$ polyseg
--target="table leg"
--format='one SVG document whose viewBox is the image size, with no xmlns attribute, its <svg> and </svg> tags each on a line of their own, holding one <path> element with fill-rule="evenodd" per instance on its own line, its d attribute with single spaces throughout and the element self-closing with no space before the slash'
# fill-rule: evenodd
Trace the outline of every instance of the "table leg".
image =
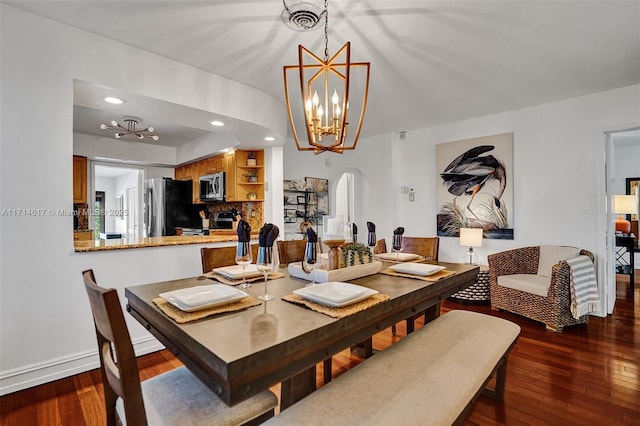
<svg viewBox="0 0 640 426">
<path fill-rule="evenodd" d="M 286 380 L 281 383 L 281 388 L 280 409 L 283 410 L 287 408 L 311 393 L 316 390 L 316 365 Z"/>
</svg>

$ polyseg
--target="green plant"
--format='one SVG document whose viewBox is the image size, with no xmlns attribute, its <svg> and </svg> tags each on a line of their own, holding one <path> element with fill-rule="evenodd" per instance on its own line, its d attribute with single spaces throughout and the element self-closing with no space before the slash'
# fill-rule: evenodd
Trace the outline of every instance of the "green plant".
<svg viewBox="0 0 640 426">
<path fill-rule="evenodd" d="M 373 256 L 372 252 L 370 248 L 362 243 L 351 243 L 342 247 L 342 259 L 345 267 L 351 266 L 355 264 L 356 256 L 360 261 L 360 263 L 369 263 L 373 260 Z"/>
</svg>

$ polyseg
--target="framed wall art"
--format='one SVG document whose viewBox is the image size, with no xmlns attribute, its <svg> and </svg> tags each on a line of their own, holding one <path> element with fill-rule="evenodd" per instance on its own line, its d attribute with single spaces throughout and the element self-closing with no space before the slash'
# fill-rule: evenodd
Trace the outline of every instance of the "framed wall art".
<svg viewBox="0 0 640 426">
<path fill-rule="evenodd" d="M 484 238 L 503 239 L 513 239 L 513 133 L 502 134 L 450 142 L 436 145 L 437 199 L 438 206 L 437 221 L 437 236 L 458 237 L 460 228 L 482 228 Z"/>
</svg>

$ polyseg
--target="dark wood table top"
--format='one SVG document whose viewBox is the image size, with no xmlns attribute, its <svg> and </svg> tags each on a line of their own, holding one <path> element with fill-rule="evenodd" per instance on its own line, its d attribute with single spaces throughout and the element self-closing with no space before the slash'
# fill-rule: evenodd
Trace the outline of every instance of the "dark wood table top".
<svg viewBox="0 0 640 426">
<path fill-rule="evenodd" d="M 216 283 L 200 277 L 148 284 L 126 288 L 125 295 L 128 300 L 127 310 L 205 383 L 230 406 L 306 370 L 332 355 L 357 344 L 397 322 L 432 307 L 442 300 L 474 283 L 478 272 L 477 266 L 439 262 L 457 274 L 432 283 L 421 280 L 377 274 L 349 281 L 389 295 L 391 299 L 348 317 L 337 319 L 282 300 L 280 298 L 305 285 L 307 281 L 288 277 L 268 281 L 268 291 L 277 298 L 262 305 L 234 313 L 222 314 L 186 324 L 177 324 L 160 311 L 151 301 L 160 293 L 188 287 Z M 255 297 L 263 292 L 263 282 L 256 282 L 246 291 Z M 383 269 L 391 264 L 383 263 Z"/>
</svg>

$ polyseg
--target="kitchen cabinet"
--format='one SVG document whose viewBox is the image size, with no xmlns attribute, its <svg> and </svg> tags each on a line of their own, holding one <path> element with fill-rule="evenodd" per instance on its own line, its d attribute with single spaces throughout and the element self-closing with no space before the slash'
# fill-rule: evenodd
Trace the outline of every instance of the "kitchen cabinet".
<svg viewBox="0 0 640 426">
<path fill-rule="evenodd" d="M 225 189 L 226 201 L 236 201 L 236 159 L 235 152 L 229 152 L 224 154 L 224 163 L 223 168 L 225 172 Z"/>
<path fill-rule="evenodd" d="M 90 230 L 86 230 L 88 231 L 75 231 L 74 234 L 74 241 L 89 241 L 94 239 L 94 231 Z"/>
<path fill-rule="evenodd" d="M 80 156 L 73 156 L 73 202 L 77 204 L 87 204 L 87 158 Z"/>
<path fill-rule="evenodd" d="M 176 168 L 174 174 L 176 180 L 193 180 L 193 204 L 203 203 L 199 198 L 199 180 L 201 176 L 225 171 L 225 189 L 226 201 L 231 202 L 256 201 L 264 201 L 264 150 L 238 150 L 226 153 L 181 166 Z"/>
<path fill-rule="evenodd" d="M 200 166 L 200 176 L 216 173 L 225 170 L 225 155 L 221 154 L 201 161 L 199 162 Z"/>
<path fill-rule="evenodd" d="M 193 184 L 192 185 L 192 202 L 195 204 L 200 203 L 199 196 L 199 179 L 200 175 L 199 170 L 200 165 L 199 166 L 198 162 L 188 164 L 175 168 L 174 175 L 175 180 L 191 180 Z"/>
</svg>

